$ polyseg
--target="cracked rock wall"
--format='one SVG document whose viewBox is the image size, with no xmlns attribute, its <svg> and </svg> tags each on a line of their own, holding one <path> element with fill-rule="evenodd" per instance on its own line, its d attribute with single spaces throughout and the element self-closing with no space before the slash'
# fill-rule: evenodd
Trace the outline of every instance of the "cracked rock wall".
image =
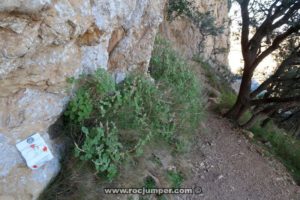
<svg viewBox="0 0 300 200">
<path fill-rule="evenodd" d="M 210 35 L 203 40 L 203 46 L 200 54 L 203 59 L 211 64 L 217 70 L 222 73 L 227 73 L 228 61 L 228 52 L 230 44 L 229 35 L 230 32 L 229 27 L 229 19 L 228 15 L 229 9 L 228 0 L 194 0 L 194 6 L 202 13 L 210 12 L 210 15 L 214 17 L 215 21 L 215 27 L 224 27 L 223 33 L 216 36 L 212 36 Z M 160 34 L 164 37 L 169 39 L 173 44 L 177 50 L 178 50 L 189 59 L 194 58 L 192 57 L 199 54 L 199 50 L 198 46 L 200 42 L 203 38 L 199 30 L 191 21 L 191 20 L 183 16 L 181 16 L 170 22 L 165 19 L 160 27 Z"/>
<path fill-rule="evenodd" d="M 135 70 L 146 72 L 150 58 L 154 40 L 159 25 L 163 19 L 163 10 L 166 0 L 5 0 L 0 2 L 0 199 L 20 199 L 24 200 L 31 199 L 36 199 L 42 190 L 59 170 L 59 157 L 62 144 L 58 141 L 49 139 L 48 130 L 61 114 L 69 98 L 67 77 L 75 77 L 82 73 L 90 73 L 101 67 L 110 71 L 114 74 L 117 81 L 123 78 L 128 71 Z M 35 171 L 28 169 L 16 149 L 14 144 L 37 132 L 41 133 L 56 156 L 56 158 L 43 168 Z"/>
</svg>

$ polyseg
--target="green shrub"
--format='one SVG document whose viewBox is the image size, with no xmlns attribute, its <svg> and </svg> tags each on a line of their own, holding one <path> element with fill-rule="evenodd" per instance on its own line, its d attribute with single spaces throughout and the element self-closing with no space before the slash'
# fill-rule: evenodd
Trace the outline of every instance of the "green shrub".
<svg viewBox="0 0 300 200">
<path fill-rule="evenodd" d="M 202 116 L 203 116 L 203 106 L 201 89 L 201 84 L 199 80 L 193 72 L 189 68 L 187 62 L 172 49 L 171 44 L 167 41 L 160 37 L 157 37 L 155 43 L 155 44 L 150 63 L 150 73 L 152 77 L 156 80 L 157 84 L 161 90 L 165 91 L 164 93 L 166 101 L 171 103 L 171 109 L 175 111 L 176 116 L 175 117 L 177 120 L 175 124 L 176 128 L 176 132 L 186 133 L 189 132 L 193 132 Z"/>
<path fill-rule="evenodd" d="M 202 69 L 204 70 L 206 78 L 208 79 L 210 85 L 215 88 L 219 90 L 222 90 L 224 86 L 224 84 L 222 84 L 220 79 L 217 74 L 213 69 L 213 68 L 208 62 L 204 61 L 204 59 L 199 55 L 194 55 L 192 60 L 200 64 Z"/>
<path fill-rule="evenodd" d="M 269 123 L 267 127 L 262 127 L 257 123 L 250 129 L 254 134 L 257 139 L 260 140 L 265 143 L 268 142 L 272 145 L 269 147 L 269 151 L 279 159 L 287 168 L 290 171 L 294 178 L 297 183 L 300 184 L 300 141 L 294 139 L 294 138 L 287 134 L 285 134 L 283 130 L 278 129 L 274 123 Z"/>
<path fill-rule="evenodd" d="M 120 162 L 124 155 L 121 151 L 122 146 L 119 141 L 117 130 L 114 124 L 113 123 L 107 124 L 104 128 L 101 124 L 101 127 L 90 128 L 82 127 L 82 131 L 85 135 L 85 139 L 80 149 L 78 146 L 75 149 L 75 156 L 79 158 L 84 161 L 92 161 L 96 170 L 100 172 L 107 172 L 107 176 L 110 181 L 116 176 L 117 172 L 117 166 Z"/>
<path fill-rule="evenodd" d="M 70 102 L 68 107 L 65 113 L 65 115 L 68 115 L 71 121 L 77 122 L 79 123 L 89 118 L 91 113 L 93 109 L 91 99 L 89 93 L 83 89 L 79 89 L 76 93 L 75 97 Z"/>
<path fill-rule="evenodd" d="M 179 172 L 173 170 L 169 170 L 167 173 L 167 177 L 170 183 L 172 188 L 180 188 L 182 183 L 184 179 L 183 175 Z"/>
<path fill-rule="evenodd" d="M 237 97 L 237 95 L 232 92 L 226 91 L 222 91 L 221 94 L 220 107 L 224 108 L 228 108 L 228 109 L 232 107 L 236 101 Z"/>
<path fill-rule="evenodd" d="M 106 183 L 106 180 L 95 178 L 95 174 L 106 177 L 111 181 L 118 173 L 122 164 L 122 170 L 128 170 L 130 175 L 142 169 L 135 169 L 137 162 L 145 159 L 136 159 L 136 156 L 142 155 L 145 145 L 149 145 L 148 150 L 161 146 L 158 148 L 176 148 L 177 152 L 184 151 L 192 136 L 193 138 L 199 120 L 203 112 L 203 105 L 201 99 L 201 85 L 194 74 L 182 58 L 174 52 L 168 42 L 160 38 L 156 42 L 151 61 L 151 72 L 158 71 L 155 75 L 151 73 L 155 79 L 154 81 L 147 76 L 136 74 L 130 74 L 121 84 L 116 84 L 109 73 L 103 70 L 98 70 L 94 75 L 82 75 L 77 79 L 71 78 L 67 81 L 73 84 L 77 90 L 68 105 L 63 117 L 65 131 L 73 140 L 74 146 L 70 148 L 75 152 L 75 156 L 65 157 L 61 172 L 43 193 L 39 199 L 84 199 L 100 193 L 97 188 Z M 163 167 L 160 159 L 153 154 L 152 162 L 158 168 Z M 144 184 L 151 187 L 154 185 L 152 181 L 148 180 Z M 159 196 L 158 199 L 166 199 L 165 196 Z"/>
<path fill-rule="evenodd" d="M 156 183 L 154 179 L 150 176 L 147 176 L 144 181 L 144 187 L 147 189 L 155 189 L 156 187 Z"/>
<path fill-rule="evenodd" d="M 189 16 L 192 14 L 191 8 L 192 4 L 190 1 L 184 0 L 169 0 L 168 5 L 167 15 L 167 19 L 171 21 L 175 19 L 177 17 L 182 15 Z"/>
<path fill-rule="evenodd" d="M 74 97 L 70 102 L 66 110 L 65 115 L 66 129 L 70 133 L 76 144 L 75 155 L 82 160 L 92 162 L 97 172 L 105 173 L 110 180 L 117 174 L 117 167 L 126 156 L 131 155 L 141 155 L 143 152 L 143 148 L 151 139 L 154 136 L 170 140 L 174 131 L 174 127 L 173 114 L 168 104 L 164 102 L 163 97 L 158 89 L 152 81 L 141 75 L 131 75 L 121 84 L 115 85 L 110 75 L 103 70 L 99 70 L 96 74 L 92 75 L 83 76 L 75 82 L 79 88 Z M 106 124 L 105 128 L 101 124 Z M 122 145 L 120 142 L 122 138 Z"/>
<path fill-rule="evenodd" d="M 201 85 L 195 75 L 187 66 L 186 62 L 173 50 L 168 42 L 160 38 L 157 38 L 151 61 L 150 74 L 155 80 L 155 82 L 143 75 L 137 74 L 130 74 L 121 84 L 116 84 L 109 73 L 101 69 L 92 75 L 82 75 L 79 79 L 74 81 L 77 91 L 68 106 L 64 115 L 65 126 L 66 132 L 70 133 L 76 145 L 75 154 L 79 159 L 91 162 L 98 173 L 105 174 L 111 180 L 117 173 L 119 164 L 130 156 L 140 156 L 143 152 L 144 146 L 154 138 L 163 139 L 170 144 L 174 144 L 179 150 L 183 148 L 183 143 L 179 143 L 177 138 L 182 138 L 185 133 L 193 134 L 203 112 L 203 106 L 201 100 Z"/>
</svg>

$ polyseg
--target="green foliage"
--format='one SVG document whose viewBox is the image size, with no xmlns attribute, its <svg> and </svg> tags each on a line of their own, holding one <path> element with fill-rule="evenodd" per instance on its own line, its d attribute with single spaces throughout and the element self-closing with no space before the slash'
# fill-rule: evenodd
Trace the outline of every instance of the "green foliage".
<svg viewBox="0 0 300 200">
<path fill-rule="evenodd" d="M 82 131 L 85 135 L 85 139 L 83 143 L 81 148 L 75 148 L 75 156 L 79 158 L 84 161 L 89 161 L 91 160 L 94 164 L 95 169 L 100 172 L 107 172 L 107 176 L 110 181 L 117 175 L 117 165 L 120 163 L 121 159 L 124 155 L 121 151 L 122 146 L 119 141 L 117 130 L 114 124 L 112 122 L 111 124 L 107 124 L 104 128 L 101 124 L 101 127 L 90 128 L 82 127 Z"/>
<path fill-rule="evenodd" d="M 185 138 L 180 138 L 176 140 L 175 145 L 175 152 L 181 153 L 185 153 L 189 151 L 191 146 L 191 144 L 190 140 L 189 140 Z"/>
<path fill-rule="evenodd" d="M 269 123 L 267 127 L 263 128 L 258 124 L 255 125 L 250 129 L 254 134 L 257 140 L 259 140 L 265 143 L 269 142 L 272 145 L 268 147 L 270 152 L 278 158 L 287 168 L 290 171 L 294 178 L 297 183 L 300 184 L 300 141 L 296 140 L 292 137 L 289 135 L 285 134 L 282 130 L 277 128 L 275 124 L 271 123 Z"/>
<path fill-rule="evenodd" d="M 147 176 L 144 181 L 144 187 L 147 189 L 155 189 L 156 187 L 156 183 L 154 179 L 150 176 Z"/>
<path fill-rule="evenodd" d="M 169 0 L 168 3 L 167 18 L 170 22 L 179 16 L 184 16 L 188 17 L 197 28 L 202 36 L 202 38 L 199 44 L 199 51 L 201 52 L 203 48 L 203 42 L 205 41 L 206 37 L 210 35 L 215 36 L 222 33 L 224 29 L 222 26 L 218 27 L 215 24 L 215 19 L 211 14 L 209 11 L 204 13 L 199 12 L 198 8 L 194 6 L 195 2 L 194 1 L 184 0 Z"/>
<path fill-rule="evenodd" d="M 69 116 L 70 120 L 80 123 L 88 118 L 89 118 L 93 108 L 92 105 L 91 99 L 89 93 L 83 89 L 79 89 L 76 93 L 75 97 L 71 100 L 65 114 Z"/>
<path fill-rule="evenodd" d="M 75 95 L 70 102 L 64 115 L 67 116 L 69 121 L 73 123 L 82 123 L 87 119 L 91 118 L 92 112 L 99 106 L 93 102 L 98 100 L 102 97 L 94 95 L 103 95 L 107 93 L 115 90 L 115 86 L 114 82 L 108 73 L 105 73 L 104 69 L 100 69 L 92 76 L 81 76 L 80 79 L 76 80 L 73 78 L 69 78 L 69 81 L 76 84 L 80 86 Z M 104 106 L 110 106 L 110 104 L 102 105 L 103 102 L 98 102 L 101 104 L 100 107 L 101 108 Z"/>
<path fill-rule="evenodd" d="M 134 75 L 130 76 L 121 84 L 116 86 L 113 81 L 111 75 L 100 69 L 97 73 L 91 76 L 83 76 L 77 82 L 79 88 L 74 98 L 71 100 L 65 113 L 66 127 L 71 134 L 77 145 L 75 149 L 75 155 L 82 160 L 93 162 L 97 172 L 105 172 L 110 180 L 117 174 L 117 166 L 125 156 L 131 153 L 135 153 L 135 155 L 141 155 L 143 151 L 143 146 L 149 142 L 153 136 L 158 136 L 167 140 L 171 138 L 173 133 L 174 125 L 172 118 L 173 115 L 170 110 L 169 105 L 164 102 L 160 93 L 154 83 L 145 77 L 140 75 Z M 126 144 L 123 148 L 120 142 L 120 134 L 131 131 L 131 135 L 127 135 L 130 139 L 135 138 L 134 145 L 128 145 L 126 139 L 122 138 Z M 105 128 L 101 124 L 106 124 Z"/>
<path fill-rule="evenodd" d="M 169 0 L 168 5 L 167 15 L 167 19 L 170 21 L 174 20 L 175 18 L 182 15 L 189 16 L 191 15 L 191 9 L 192 3 L 190 1 L 184 0 Z"/>
<path fill-rule="evenodd" d="M 228 108 L 228 109 L 232 106 L 233 106 L 237 98 L 237 95 L 233 92 L 225 92 L 225 91 L 221 93 L 221 100 L 219 106 L 223 108 Z"/>
<path fill-rule="evenodd" d="M 223 87 L 219 80 L 217 75 L 216 72 L 214 72 L 212 67 L 208 62 L 204 61 L 204 60 L 200 55 L 196 55 L 192 57 L 194 61 L 199 63 L 203 69 L 205 73 L 205 75 L 209 82 L 211 86 L 212 86 L 217 89 L 221 90 Z"/>
<path fill-rule="evenodd" d="M 110 74 L 103 70 L 98 70 L 94 75 L 83 75 L 78 79 L 72 81 L 78 89 L 68 106 L 64 115 L 65 126 L 66 132 L 70 133 L 76 145 L 75 152 L 75 156 L 81 160 L 91 162 L 99 175 L 104 174 L 111 180 L 117 174 L 119 165 L 125 160 L 132 156 L 141 156 L 145 145 L 155 138 L 162 139 L 168 143 L 174 145 L 178 152 L 183 151 L 186 140 L 180 138 L 186 133 L 193 133 L 198 123 L 203 112 L 203 106 L 201 100 L 201 85 L 193 72 L 187 68 L 186 62 L 173 50 L 168 42 L 160 38 L 157 38 L 151 61 L 150 73 L 155 80 L 155 82 L 145 76 L 138 74 L 131 74 L 121 83 L 116 85 Z"/>
<path fill-rule="evenodd" d="M 165 91 L 164 94 L 166 101 L 171 103 L 171 109 L 175 111 L 175 119 L 176 121 L 175 126 L 176 132 L 186 133 L 189 132 L 193 132 L 203 114 L 203 104 L 201 100 L 201 84 L 196 76 L 188 67 L 188 65 L 185 60 L 176 53 L 171 47 L 169 42 L 157 36 L 155 44 L 150 63 L 150 73 L 153 78 L 157 81 L 157 84 L 161 90 Z"/>
<path fill-rule="evenodd" d="M 165 102 L 161 93 L 158 89 L 153 82 L 145 77 L 136 75 L 134 76 L 129 76 L 128 78 L 121 87 L 121 94 L 123 97 L 123 106 L 117 111 L 121 113 L 113 117 L 116 117 L 120 127 L 124 129 L 132 128 L 133 129 L 138 129 L 140 133 L 145 133 L 145 132 L 161 136 L 166 139 L 170 138 L 173 132 L 174 124 L 172 116 L 173 116 L 170 106 Z"/>
<path fill-rule="evenodd" d="M 182 174 L 182 173 L 174 171 L 175 170 L 169 170 L 167 173 L 167 177 L 170 183 L 172 188 L 180 188 L 182 183 L 184 179 L 183 175 Z"/>
<path fill-rule="evenodd" d="M 69 78 L 68 82 L 73 84 L 77 90 L 66 109 L 63 119 L 65 132 L 73 139 L 75 146 L 70 147 L 75 156 L 65 157 L 61 172 L 43 193 L 39 199 L 84 199 L 102 195 L 97 188 L 107 182 L 101 178 L 105 176 L 111 181 L 122 170 L 132 174 L 142 170 L 133 167 L 141 166 L 137 163 L 145 158 L 136 159 L 136 156 L 142 155 L 145 145 L 149 144 L 147 151 L 158 146 L 172 150 L 176 147 L 187 143 L 187 133 L 194 137 L 196 128 L 203 112 L 203 105 L 201 99 L 201 85 L 194 74 L 182 58 L 174 52 L 168 42 L 159 38 L 156 43 L 151 62 L 151 74 L 155 78 L 155 82 L 147 76 L 136 74 L 130 74 L 121 84 L 115 84 L 110 74 L 103 70 L 98 70 L 94 75 L 82 75 L 79 79 Z M 158 156 L 149 156 L 156 167 L 161 169 L 162 163 Z M 150 186 L 154 185 L 152 181 L 147 180 L 145 185 Z M 165 196 L 159 196 L 158 199 L 166 199 Z M 177 149 L 186 149 L 184 146 Z M 96 173 L 100 178 L 95 178 Z"/>
</svg>

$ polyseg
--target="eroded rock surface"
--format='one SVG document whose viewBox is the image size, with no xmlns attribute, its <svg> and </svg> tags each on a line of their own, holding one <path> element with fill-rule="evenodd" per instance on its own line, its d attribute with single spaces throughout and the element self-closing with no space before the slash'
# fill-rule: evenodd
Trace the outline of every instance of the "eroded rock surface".
<svg viewBox="0 0 300 200">
<path fill-rule="evenodd" d="M 215 27 L 219 28 L 223 27 L 223 32 L 216 36 L 208 35 L 207 37 L 203 37 L 198 27 L 195 26 L 190 19 L 184 16 L 179 16 L 174 20 L 170 22 L 165 18 L 164 22 L 160 25 L 160 32 L 164 37 L 169 39 L 173 43 L 174 47 L 187 57 L 189 60 L 195 56 L 201 56 L 203 60 L 208 62 L 218 71 L 226 76 L 228 63 L 229 36 L 228 13 L 229 6 L 227 0 L 196 0 L 193 5 L 202 13 L 206 13 L 209 12 L 211 16 L 215 19 Z M 199 48 L 199 44 L 202 40 L 203 42 L 200 49 Z"/>
<path fill-rule="evenodd" d="M 66 79 L 70 77 L 75 77 L 82 73 L 90 73 L 101 67 L 111 71 L 119 82 L 129 70 L 135 70 L 146 71 L 149 62 L 155 36 L 159 25 L 163 19 L 163 10 L 166 0 L 30 0 L 5 0 L 0 2 L 0 199 L 36 199 L 42 190 L 59 170 L 59 150 L 62 146 L 59 142 L 50 140 L 48 134 L 48 127 L 55 122 L 62 112 L 70 96 Z M 39 131 L 54 151 L 56 159 L 43 168 L 33 171 L 27 168 L 24 161 L 16 149 L 14 144 Z"/>
</svg>

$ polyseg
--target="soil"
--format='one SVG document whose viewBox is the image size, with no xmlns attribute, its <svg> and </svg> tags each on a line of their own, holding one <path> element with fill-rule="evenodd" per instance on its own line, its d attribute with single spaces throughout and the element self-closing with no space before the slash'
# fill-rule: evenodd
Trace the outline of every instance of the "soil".
<svg viewBox="0 0 300 200">
<path fill-rule="evenodd" d="M 192 166 L 193 178 L 185 182 L 185 187 L 198 187 L 198 191 L 202 190 L 201 194 L 175 196 L 174 199 L 195 200 L 201 199 L 206 200 L 290 200 L 300 200 L 300 187 L 296 185 L 289 174 L 281 163 L 271 156 L 267 156 L 265 150 L 261 147 L 251 142 L 249 138 L 246 138 L 240 130 L 233 128 L 231 124 L 225 119 L 212 113 L 209 113 L 199 129 L 197 137 L 198 139 L 193 151 L 189 153 L 187 162 L 190 162 Z"/>
<path fill-rule="evenodd" d="M 200 194 L 172 196 L 176 200 L 300 200 L 300 187 L 294 182 L 292 177 L 282 163 L 273 156 L 269 154 L 262 145 L 260 145 L 247 135 L 244 131 L 234 127 L 231 122 L 209 109 L 210 105 L 208 105 L 206 117 L 202 121 L 198 130 L 192 150 L 184 156 L 186 161 L 186 165 L 191 167 L 192 172 L 189 177 L 184 183 L 184 187 L 192 188 L 196 187 Z M 203 82 L 205 90 L 208 96 L 212 96 L 214 89 L 201 67 L 194 62 L 190 62 L 194 66 L 194 70 Z M 208 97 L 208 104 L 215 104 L 215 102 L 211 102 Z M 217 100 L 219 95 L 215 95 Z"/>
</svg>

